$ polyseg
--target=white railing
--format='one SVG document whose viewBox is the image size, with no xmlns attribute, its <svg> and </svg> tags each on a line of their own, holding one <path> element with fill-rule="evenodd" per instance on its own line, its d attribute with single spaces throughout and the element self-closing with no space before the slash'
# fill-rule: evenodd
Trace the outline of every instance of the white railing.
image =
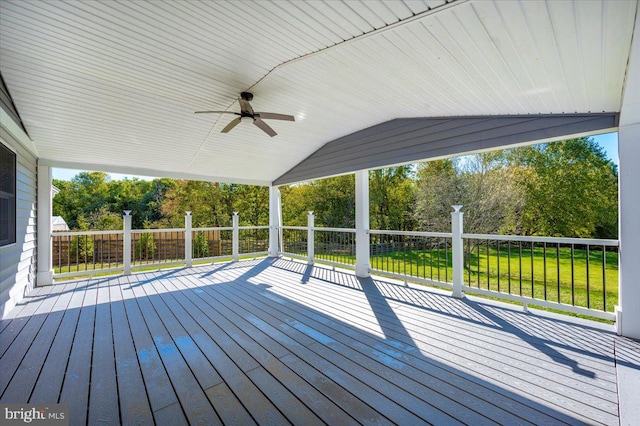
<svg viewBox="0 0 640 426">
<path fill-rule="evenodd" d="M 269 226 L 239 226 L 238 215 L 234 214 L 232 227 L 216 227 L 192 228 L 190 211 L 185 215 L 185 228 L 151 229 L 131 229 L 131 216 L 126 211 L 123 220 L 123 230 L 107 231 L 85 231 L 53 232 L 52 237 L 52 254 L 54 278 L 94 275 L 121 271 L 126 274 L 136 269 L 157 268 L 174 265 L 192 266 L 193 261 L 200 262 L 214 261 L 223 259 L 234 260 L 247 256 L 256 257 L 267 253 Z"/>
<path fill-rule="evenodd" d="M 618 273 L 618 240 L 596 239 L 514 236 L 478 234 L 462 234 L 464 249 L 464 292 L 495 296 L 511 300 L 597 317 L 609 320 L 616 320 L 612 309 L 617 303 Z"/>
<path fill-rule="evenodd" d="M 530 304 L 615 321 L 613 308 L 617 303 L 618 240 L 475 234 L 463 234 L 463 215 L 458 205 L 456 211 L 452 213 L 452 233 L 385 230 L 369 230 L 369 262 L 371 271 L 377 274 L 453 289 L 453 296 L 462 297 L 464 292 L 522 302 L 525 308 Z M 356 261 L 354 229 L 314 227 L 313 213 L 309 212 L 308 226 L 281 226 L 282 255 L 305 259 L 310 263 L 320 262 L 352 268 Z"/>
<path fill-rule="evenodd" d="M 89 231 L 73 232 L 65 231 L 63 232 L 54 232 L 52 236 L 52 258 L 56 277 L 72 276 L 97 270 L 108 272 L 120 270 L 124 267 L 124 231 Z"/>
<path fill-rule="evenodd" d="M 404 231 L 378 230 L 370 230 L 370 261 L 371 269 L 378 274 L 386 275 L 405 280 L 409 278 L 413 281 L 436 285 L 452 289 L 451 247 L 452 233 L 447 233 Z"/>
<path fill-rule="evenodd" d="M 462 297 L 464 292 L 521 302 L 525 307 L 531 304 L 615 321 L 613 309 L 617 303 L 618 265 L 618 241 L 609 239 L 589 239 L 476 234 L 463 233 L 463 213 L 455 205 L 456 211 L 452 213 L 452 233 L 445 233 L 387 230 L 368 230 L 368 268 L 377 274 L 452 289 L 454 297 Z M 233 226 L 192 228 L 190 211 L 185 215 L 185 228 L 161 229 L 131 229 L 131 217 L 127 211 L 123 219 L 123 231 L 101 231 L 55 232 L 52 237 L 54 277 L 89 275 L 118 271 L 128 274 L 133 270 L 183 264 L 189 267 L 194 262 L 213 262 L 220 259 L 237 261 L 241 256 L 254 257 L 269 253 L 269 226 L 239 226 L 238 214 L 234 213 Z M 319 262 L 352 269 L 361 264 L 356 255 L 356 229 L 315 227 L 313 212 L 309 212 L 307 226 L 282 226 L 274 234 L 280 238 L 279 254 L 303 259 L 310 263 Z"/>
</svg>

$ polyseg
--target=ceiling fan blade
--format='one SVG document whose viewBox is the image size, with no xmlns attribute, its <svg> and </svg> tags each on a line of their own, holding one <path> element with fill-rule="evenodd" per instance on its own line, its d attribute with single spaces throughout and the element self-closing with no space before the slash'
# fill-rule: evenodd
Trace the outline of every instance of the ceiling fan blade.
<svg viewBox="0 0 640 426">
<path fill-rule="evenodd" d="M 253 122 L 254 124 L 270 136 L 273 137 L 277 135 L 277 133 L 269 126 L 262 120 L 260 118 L 256 118 Z"/>
<path fill-rule="evenodd" d="M 230 111 L 196 111 L 195 114 L 204 114 L 208 113 L 223 114 L 231 114 L 240 115 L 239 113 Z"/>
<path fill-rule="evenodd" d="M 230 131 L 241 122 L 241 118 L 239 117 L 234 119 L 225 126 L 226 127 L 222 129 L 221 133 L 227 133 Z"/>
<path fill-rule="evenodd" d="M 258 112 L 254 114 L 258 115 L 261 119 L 272 119 L 290 121 L 295 121 L 295 117 L 291 115 L 282 114 L 265 112 Z"/>
</svg>

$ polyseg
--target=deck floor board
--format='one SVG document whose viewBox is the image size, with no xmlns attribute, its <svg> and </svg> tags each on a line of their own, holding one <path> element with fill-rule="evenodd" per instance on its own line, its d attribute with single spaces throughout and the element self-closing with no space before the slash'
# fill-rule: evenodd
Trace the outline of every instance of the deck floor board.
<svg viewBox="0 0 640 426">
<path fill-rule="evenodd" d="M 358 279 L 352 273 L 281 259 L 236 262 L 77 281 L 36 289 L 0 321 L 0 403 L 67 403 L 72 424 L 339 424 L 618 424 L 618 362 L 628 369 L 640 370 L 640 357 L 615 358 L 614 345 L 625 348 L 623 339 L 598 324 L 518 311 L 516 307 L 473 299 L 455 299 L 442 292 L 424 290 L 386 279 Z"/>
</svg>

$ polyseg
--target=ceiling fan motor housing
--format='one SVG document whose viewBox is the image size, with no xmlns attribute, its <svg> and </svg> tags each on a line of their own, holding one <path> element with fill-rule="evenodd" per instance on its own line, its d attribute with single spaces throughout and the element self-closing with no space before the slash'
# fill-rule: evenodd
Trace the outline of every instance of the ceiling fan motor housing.
<svg viewBox="0 0 640 426">
<path fill-rule="evenodd" d="M 241 99 L 248 101 L 251 101 L 253 98 L 253 94 L 249 92 L 242 92 L 241 95 Z"/>
</svg>

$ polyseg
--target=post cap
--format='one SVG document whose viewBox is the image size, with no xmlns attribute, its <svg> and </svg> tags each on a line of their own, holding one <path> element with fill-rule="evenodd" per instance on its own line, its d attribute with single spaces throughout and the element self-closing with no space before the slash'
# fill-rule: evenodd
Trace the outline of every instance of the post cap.
<svg viewBox="0 0 640 426">
<path fill-rule="evenodd" d="M 125 216 L 129 216 L 131 212 L 131 210 L 124 210 L 124 212 Z"/>
<path fill-rule="evenodd" d="M 460 209 L 464 206 L 462 205 L 453 205 L 454 212 L 460 212 Z"/>
<path fill-rule="evenodd" d="M 233 213 L 234 216 L 237 216 L 239 212 L 235 211 Z"/>
<path fill-rule="evenodd" d="M 188 217 L 189 216 L 191 215 L 191 211 L 185 211 L 185 213 Z"/>
<path fill-rule="evenodd" d="M 308 211 L 309 216 L 310 215 L 313 215 L 314 211 Z"/>
</svg>

